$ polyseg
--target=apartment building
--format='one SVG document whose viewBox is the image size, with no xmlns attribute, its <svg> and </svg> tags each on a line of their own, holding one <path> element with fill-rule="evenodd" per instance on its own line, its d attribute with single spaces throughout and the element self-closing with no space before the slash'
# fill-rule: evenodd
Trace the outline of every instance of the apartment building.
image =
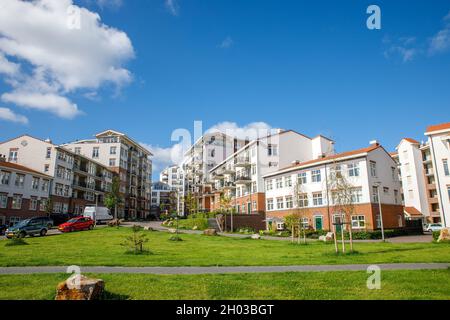
<svg viewBox="0 0 450 320">
<path fill-rule="evenodd" d="M 326 137 L 320 136 L 311 138 L 291 130 L 280 130 L 275 134 L 270 135 L 252 141 L 220 163 L 210 171 L 210 178 L 214 182 L 212 192 L 214 196 L 212 200 L 212 210 L 220 210 L 220 198 L 224 195 L 231 199 L 236 212 L 245 214 L 262 213 L 266 212 L 266 199 L 265 194 L 267 190 L 263 176 L 277 171 L 290 165 L 294 162 L 302 162 L 324 157 L 334 153 L 334 142 Z"/>
<path fill-rule="evenodd" d="M 47 212 L 47 201 L 49 200 L 52 177 L 27 167 L 6 161 L 6 158 L 0 155 L 0 224 L 15 224 L 21 220 L 37 216 L 46 216 Z"/>
<path fill-rule="evenodd" d="M 183 181 L 183 176 L 182 171 L 180 167 L 176 165 L 175 165 L 168 167 L 161 171 L 160 176 L 160 182 L 164 183 L 175 189 L 180 190 L 182 189 Z"/>
<path fill-rule="evenodd" d="M 97 204 L 102 206 L 105 193 L 111 190 L 112 179 L 114 173 L 105 166 L 93 160 L 69 150 L 64 147 L 53 144 L 51 140 L 43 140 L 27 135 L 23 135 L 0 144 L 0 154 L 8 155 L 8 161 L 14 163 L 22 165 L 52 177 L 52 183 L 50 187 L 50 200 L 51 198 L 54 213 L 69 213 L 78 214 L 83 212 L 85 206 Z"/>
<path fill-rule="evenodd" d="M 158 216 L 162 213 L 171 213 L 177 210 L 178 196 L 178 189 L 167 184 L 162 182 L 156 182 L 152 184 L 151 210 L 153 216 Z"/>
<path fill-rule="evenodd" d="M 117 174 L 120 180 L 120 191 L 123 195 L 124 201 L 119 207 L 118 216 L 128 219 L 143 219 L 147 218 L 150 212 L 152 162 L 150 158 L 152 155 L 148 150 L 123 133 L 112 130 L 106 130 L 95 135 L 95 139 L 82 140 L 64 144 L 63 147 L 75 153 L 98 162 Z"/>
<path fill-rule="evenodd" d="M 435 223 L 440 222 L 440 210 L 436 186 L 436 182 L 429 142 L 421 143 L 411 138 L 404 138 L 396 148 L 397 152 L 392 156 L 398 163 L 400 177 L 402 184 L 402 193 L 404 204 L 404 212 L 407 219 L 416 220 L 420 219 L 425 223 Z"/>
<path fill-rule="evenodd" d="M 450 227 L 450 170 L 449 166 L 450 156 L 450 123 L 443 124 L 435 125 L 428 127 L 425 134 L 428 138 L 429 149 L 430 153 L 429 153 L 434 170 L 433 173 L 435 177 L 434 181 L 436 186 L 436 192 L 440 210 L 441 222 L 444 227 Z"/>
<path fill-rule="evenodd" d="M 205 134 L 200 138 L 185 152 L 183 160 L 180 166 L 183 180 L 181 194 L 185 196 L 190 193 L 195 197 L 198 210 L 203 211 L 211 211 L 211 202 L 214 195 L 212 192 L 212 182 L 210 178 L 210 170 L 225 159 L 248 143 L 248 140 L 235 138 L 220 132 L 212 132 Z M 182 202 L 180 206 L 182 212 L 187 213 L 187 205 Z M 181 197 L 183 202 L 184 197 Z"/>
<path fill-rule="evenodd" d="M 355 209 L 351 219 L 351 227 L 355 231 L 380 229 L 382 220 L 385 228 L 401 228 L 405 224 L 401 197 L 400 192 L 401 186 L 398 176 L 398 171 L 396 163 L 385 149 L 379 143 L 373 142 L 369 147 L 361 149 L 332 155 L 321 158 L 303 162 L 299 162 L 288 167 L 263 176 L 266 187 L 266 220 L 271 221 L 279 221 L 288 215 L 296 213 L 301 209 L 304 216 L 303 225 L 318 230 L 333 230 L 333 223 L 341 223 L 343 218 L 337 206 L 335 192 L 331 186 L 332 175 L 340 174 L 347 180 L 354 203 Z M 380 218 L 379 201 L 382 209 L 382 219 Z"/>
</svg>

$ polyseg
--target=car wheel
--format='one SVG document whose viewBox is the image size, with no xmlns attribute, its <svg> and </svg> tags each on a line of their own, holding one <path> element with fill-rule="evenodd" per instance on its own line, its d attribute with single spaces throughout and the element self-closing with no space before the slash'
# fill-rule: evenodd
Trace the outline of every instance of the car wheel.
<svg viewBox="0 0 450 320">
<path fill-rule="evenodd" d="M 18 234 L 18 238 L 25 238 L 26 236 L 26 232 L 23 231 Z"/>
<path fill-rule="evenodd" d="M 89 228 L 89 230 L 93 230 L 94 229 L 94 225 L 90 225 Z"/>
<path fill-rule="evenodd" d="M 40 236 L 42 237 L 46 236 L 47 232 L 47 230 L 46 229 L 42 229 L 40 232 Z"/>
</svg>

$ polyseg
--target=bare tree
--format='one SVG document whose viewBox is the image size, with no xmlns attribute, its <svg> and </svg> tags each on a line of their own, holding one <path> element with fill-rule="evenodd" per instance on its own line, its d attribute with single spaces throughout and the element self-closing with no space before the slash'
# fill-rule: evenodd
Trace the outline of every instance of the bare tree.
<svg viewBox="0 0 450 320">
<path fill-rule="evenodd" d="M 306 231 L 304 223 L 304 220 L 307 216 L 308 199 L 303 197 L 306 193 L 303 186 L 302 181 L 300 181 L 300 178 L 297 178 L 293 186 L 293 192 L 295 201 L 293 204 L 295 210 L 295 214 L 298 226 L 298 241 L 300 244 L 300 237 L 303 236 L 303 243 L 306 244 Z M 292 225 L 294 226 L 294 222 Z"/>
<path fill-rule="evenodd" d="M 350 252 L 353 252 L 353 240 L 351 220 L 352 214 L 354 213 L 357 194 L 356 191 L 355 186 L 350 183 L 341 171 L 341 165 L 335 162 L 330 168 L 330 172 L 328 180 L 328 189 L 331 191 L 334 211 L 341 215 L 343 224 L 341 231 L 343 249 L 343 253 L 345 253 L 345 248 L 344 229 L 348 229 L 350 244 Z"/>
<path fill-rule="evenodd" d="M 227 214 L 231 214 L 230 219 L 230 229 L 232 233 L 233 231 L 233 209 L 232 198 L 230 197 L 226 194 L 222 194 L 220 197 L 220 203 L 219 201 L 220 210 L 224 215 L 225 225 L 226 223 L 227 217 Z"/>
</svg>

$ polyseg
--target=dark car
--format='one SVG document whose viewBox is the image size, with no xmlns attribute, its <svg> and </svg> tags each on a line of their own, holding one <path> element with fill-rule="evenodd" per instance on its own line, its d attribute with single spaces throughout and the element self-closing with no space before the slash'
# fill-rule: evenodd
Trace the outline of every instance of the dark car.
<svg viewBox="0 0 450 320">
<path fill-rule="evenodd" d="M 28 235 L 32 236 L 36 235 L 45 236 L 50 228 L 53 226 L 53 221 L 46 217 L 39 217 L 23 220 L 13 226 L 8 228 L 5 233 L 6 237 L 9 238 L 17 237 L 22 238 Z"/>
<path fill-rule="evenodd" d="M 8 225 L 4 224 L 6 225 L 0 225 L 0 235 L 4 235 L 8 227 Z"/>
</svg>

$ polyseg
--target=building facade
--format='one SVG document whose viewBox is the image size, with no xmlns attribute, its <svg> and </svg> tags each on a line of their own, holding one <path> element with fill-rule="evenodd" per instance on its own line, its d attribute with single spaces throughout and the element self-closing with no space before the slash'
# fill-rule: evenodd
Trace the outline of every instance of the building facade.
<svg viewBox="0 0 450 320">
<path fill-rule="evenodd" d="M 107 167 L 118 175 L 120 182 L 120 191 L 124 200 L 118 209 L 118 216 L 128 219 L 143 219 L 148 218 L 150 211 L 152 162 L 150 158 L 152 155 L 148 150 L 124 134 L 113 130 L 108 130 L 95 135 L 95 139 L 77 141 L 62 145 L 63 147 L 78 155 L 82 155 L 99 163 Z"/>
<path fill-rule="evenodd" d="M 49 140 L 43 140 L 32 137 L 28 135 L 25 135 L 0 143 L 0 154 L 4 154 L 8 156 L 8 161 L 14 163 L 22 165 L 52 177 L 52 182 L 49 193 L 53 209 L 53 213 L 64 213 L 79 214 L 83 212 L 84 208 L 89 205 L 103 205 L 103 200 L 106 193 L 111 190 L 112 180 L 114 173 L 105 166 L 89 158 L 60 146 L 54 144 Z"/>
<path fill-rule="evenodd" d="M 382 220 L 384 228 L 400 228 L 405 225 L 402 202 L 400 192 L 401 186 L 398 176 L 397 164 L 379 143 L 373 143 L 370 147 L 294 164 L 289 167 L 263 176 L 266 187 L 266 220 L 271 221 L 278 221 L 292 214 L 302 212 L 305 227 L 321 230 L 334 230 L 334 223 L 341 223 L 343 219 L 341 210 L 337 202 L 336 187 L 333 187 L 333 178 L 338 174 L 347 181 L 347 188 L 353 202 L 354 212 L 349 218 L 353 231 L 373 230 L 380 229 Z M 380 203 L 383 216 L 380 218 Z"/>
<path fill-rule="evenodd" d="M 322 136 L 311 138 L 291 130 L 286 130 L 261 138 L 252 141 L 219 164 L 210 171 L 210 179 L 214 182 L 212 192 L 214 196 L 212 200 L 212 210 L 222 209 L 220 199 L 224 196 L 230 199 L 235 212 L 243 214 L 262 213 L 266 212 L 266 190 L 263 176 L 277 171 L 290 165 L 294 162 L 302 162 L 323 157 L 334 153 L 334 142 Z"/>
<path fill-rule="evenodd" d="M 183 183 L 183 175 L 180 167 L 176 165 L 175 165 L 168 167 L 161 171 L 160 176 L 160 182 L 164 183 L 175 189 L 180 190 L 182 189 Z"/>
<path fill-rule="evenodd" d="M 170 214 L 177 211 L 178 197 L 178 189 L 174 188 L 167 184 L 162 182 L 156 182 L 152 184 L 151 211 L 153 216 L 159 217 L 163 213 Z"/>
<path fill-rule="evenodd" d="M 21 220 L 39 216 L 47 216 L 47 205 L 50 194 L 50 190 L 52 183 L 52 177 L 27 167 L 6 161 L 4 157 L 0 156 L 0 224 L 15 224 Z"/>
</svg>

